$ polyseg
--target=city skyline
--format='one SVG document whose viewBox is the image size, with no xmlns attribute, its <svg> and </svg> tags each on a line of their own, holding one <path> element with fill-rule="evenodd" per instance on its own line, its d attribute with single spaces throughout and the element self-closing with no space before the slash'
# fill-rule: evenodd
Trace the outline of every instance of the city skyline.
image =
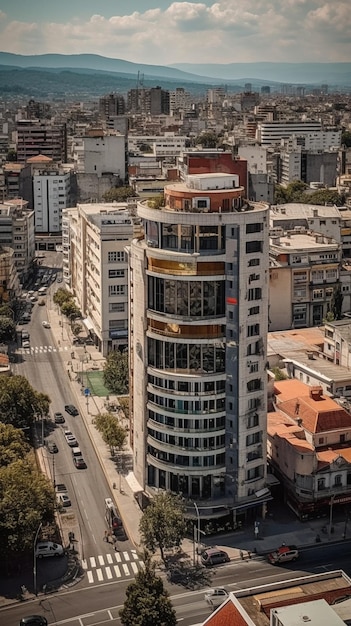
<svg viewBox="0 0 351 626">
<path fill-rule="evenodd" d="M 295 63 L 308 62 L 348 62 L 351 57 L 351 41 L 349 35 L 351 16 L 348 3 L 342 0 L 274 0 L 270 1 L 243 0 L 236 5 L 232 0 L 204 0 L 200 2 L 172 2 L 168 0 L 103 0 L 97 5 L 90 0 L 77 0 L 59 5 L 41 0 L 33 0 L 29 3 L 10 3 L 0 0 L 0 24 L 1 50 L 24 55 L 53 53 L 68 54 L 95 54 L 155 65 L 169 65 L 188 62 L 197 63 L 220 63 L 274 61 Z"/>
</svg>

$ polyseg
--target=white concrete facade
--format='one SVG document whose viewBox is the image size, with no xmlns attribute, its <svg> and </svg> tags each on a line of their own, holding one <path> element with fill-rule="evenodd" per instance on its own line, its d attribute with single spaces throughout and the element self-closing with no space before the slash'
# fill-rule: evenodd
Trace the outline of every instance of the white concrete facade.
<svg viewBox="0 0 351 626">
<path fill-rule="evenodd" d="M 110 174 L 117 175 L 124 182 L 126 174 L 126 160 L 125 156 L 126 148 L 124 135 L 114 134 L 103 134 L 105 135 L 94 137 L 85 136 L 83 139 L 83 153 L 80 157 L 81 166 L 83 167 L 83 172 L 87 174 L 95 174 L 100 177 L 104 174 Z"/>
<path fill-rule="evenodd" d="M 138 215 L 144 224 L 145 238 L 132 241 L 130 248 L 130 308 L 129 339 L 134 460 L 134 475 L 146 491 L 170 490 L 197 501 L 201 515 L 205 517 L 211 512 L 223 516 L 231 509 L 240 514 L 240 507 L 262 506 L 258 494 L 265 491 L 266 471 L 266 406 L 265 345 L 268 326 L 268 205 L 244 207 L 242 187 L 220 185 L 231 175 L 218 174 L 214 176 L 189 176 L 187 182 L 169 185 L 165 189 L 165 207 L 160 209 L 151 208 L 146 201 L 138 204 Z M 228 206 L 232 206 L 236 194 L 236 210 L 220 211 L 224 197 L 228 196 Z M 202 205 L 193 202 L 192 197 L 202 198 Z"/>
<path fill-rule="evenodd" d="M 33 172 L 33 204 L 35 215 L 35 231 L 38 233 L 57 233 L 62 231 L 62 210 L 68 207 L 70 203 L 70 183 L 71 177 L 70 173 L 48 170 L 49 171 Z"/>
</svg>

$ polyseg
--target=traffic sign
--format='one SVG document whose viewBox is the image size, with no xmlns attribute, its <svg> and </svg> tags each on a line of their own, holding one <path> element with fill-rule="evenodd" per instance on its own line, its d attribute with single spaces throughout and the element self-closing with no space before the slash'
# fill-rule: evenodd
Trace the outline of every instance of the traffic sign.
<svg viewBox="0 0 351 626">
<path fill-rule="evenodd" d="M 84 394 L 87 398 L 90 394 L 90 390 L 89 388 L 85 388 L 84 390 Z"/>
</svg>

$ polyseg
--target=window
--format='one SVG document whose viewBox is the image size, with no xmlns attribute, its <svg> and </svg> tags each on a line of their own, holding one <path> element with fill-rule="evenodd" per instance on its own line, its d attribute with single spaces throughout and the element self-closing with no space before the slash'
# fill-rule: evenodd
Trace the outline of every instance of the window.
<svg viewBox="0 0 351 626">
<path fill-rule="evenodd" d="M 247 336 L 250 337 L 259 335 L 260 329 L 260 325 L 258 324 L 254 324 L 247 327 Z"/>
<path fill-rule="evenodd" d="M 256 288 L 252 288 L 248 289 L 248 299 L 249 301 L 258 300 L 262 299 L 262 292 L 261 288 L 257 287 Z"/>
<path fill-rule="evenodd" d="M 113 252 L 108 252 L 108 261 L 109 263 L 116 262 L 124 262 L 125 260 L 125 252 L 123 251 L 111 251 Z"/>
<path fill-rule="evenodd" d="M 254 282 L 252 281 L 256 281 L 260 279 L 260 276 L 261 275 L 253 273 L 255 274 L 250 274 L 249 279 L 249 283 Z"/>
<path fill-rule="evenodd" d="M 255 306 L 250 308 L 249 307 L 248 314 L 249 316 L 257 314 L 259 314 L 260 310 L 260 308 L 259 306 Z"/>
<path fill-rule="evenodd" d="M 125 303 L 121 302 L 116 302 L 118 303 L 110 303 L 109 306 L 109 312 L 124 312 L 125 310 Z"/>
<path fill-rule="evenodd" d="M 336 475 L 334 481 L 334 486 L 341 486 L 342 484 L 342 478 L 340 474 L 338 475 Z"/>
<path fill-rule="evenodd" d="M 263 224 L 261 223 L 255 223 L 251 224 L 247 224 L 246 227 L 246 234 L 254 233 L 258 233 L 262 231 L 263 227 Z"/>
<path fill-rule="evenodd" d="M 258 379 L 260 378 L 249 381 L 247 384 L 247 391 L 249 392 L 256 391 L 261 389 L 261 379 Z"/>
<path fill-rule="evenodd" d="M 248 265 L 249 267 L 258 266 L 260 265 L 260 259 L 256 258 L 254 258 L 249 260 Z"/>
<path fill-rule="evenodd" d="M 255 413 L 247 418 L 247 428 L 252 428 L 258 426 L 259 422 L 259 415 L 256 413 Z"/>
<path fill-rule="evenodd" d="M 109 297 L 111 297 L 119 295 L 124 295 L 125 293 L 126 286 L 124 285 L 110 285 L 109 288 Z"/>
<path fill-rule="evenodd" d="M 318 491 L 324 490 L 325 488 L 325 478 L 321 478 L 319 479 L 318 480 L 317 487 Z"/>
<path fill-rule="evenodd" d="M 315 289 L 314 291 L 313 289 L 312 298 L 315 299 L 323 299 L 323 289 Z"/>
<path fill-rule="evenodd" d="M 263 250 L 263 242 L 261 241 L 250 241 L 246 242 L 246 253 L 253 253 L 262 252 Z"/>
<path fill-rule="evenodd" d="M 111 269 L 113 270 L 109 270 L 109 278 L 125 277 L 125 270 Z"/>
<path fill-rule="evenodd" d="M 257 467 L 250 469 L 247 472 L 247 479 L 248 481 L 260 478 L 263 476 L 263 466 L 257 466 Z"/>
</svg>

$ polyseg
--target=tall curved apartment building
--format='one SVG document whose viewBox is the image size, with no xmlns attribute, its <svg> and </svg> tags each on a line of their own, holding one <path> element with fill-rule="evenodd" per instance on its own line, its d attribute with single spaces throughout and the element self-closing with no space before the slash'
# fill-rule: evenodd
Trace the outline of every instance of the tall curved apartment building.
<svg viewBox="0 0 351 626">
<path fill-rule="evenodd" d="M 130 249 L 130 358 L 132 426 L 135 477 L 146 492 L 155 493 L 162 489 L 180 493 L 193 509 L 195 502 L 202 517 L 222 517 L 232 510 L 234 514 L 264 505 L 269 493 L 266 487 L 266 340 L 268 325 L 268 204 L 247 205 L 237 175 L 217 173 L 188 176 L 185 182 L 167 185 L 164 192 L 164 205 L 160 207 L 151 201 L 139 202 L 137 210 L 144 226 L 144 238 L 133 239 Z"/>
</svg>

